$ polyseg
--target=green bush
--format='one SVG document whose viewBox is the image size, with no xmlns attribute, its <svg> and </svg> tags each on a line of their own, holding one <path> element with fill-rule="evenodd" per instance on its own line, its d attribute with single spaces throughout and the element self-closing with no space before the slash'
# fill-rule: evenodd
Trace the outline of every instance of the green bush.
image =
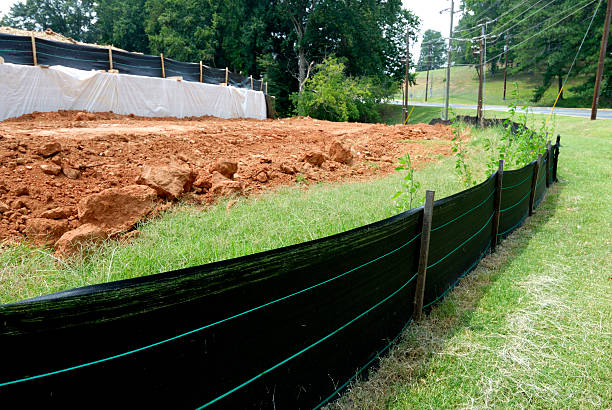
<svg viewBox="0 0 612 410">
<path fill-rule="evenodd" d="M 373 78 L 361 78 L 348 76 L 344 74 L 345 65 L 334 57 L 329 57 L 315 67 L 315 72 L 305 83 L 303 93 L 293 93 L 291 97 L 297 115 L 308 116 L 319 119 L 333 121 L 346 121 L 379 122 L 381 117 L 375 108 L 377 103 L 384 98 L 392 86 Z"/>
</svg>

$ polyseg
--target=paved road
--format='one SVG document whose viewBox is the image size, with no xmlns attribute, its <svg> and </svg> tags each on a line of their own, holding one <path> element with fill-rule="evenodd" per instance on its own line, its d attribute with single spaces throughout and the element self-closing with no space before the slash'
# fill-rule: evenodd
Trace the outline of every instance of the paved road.
<svg viewBox="0 0 612 410">
<path fill-rule="evenodd" d="M 558 115 L 590 118 L 591 113 L 591 109 L 571 108 L 555 108 L 555 114 Z M 551 107 L 530 107 L 529 111 L 535 114 L 549 114 L 551 111 Z M 612 119 L 612 109 L 599 109 L 597 117 L 599 119 Z M 444 107 L 444 104 L 440 103 L 410 102 L 409 104 L 413 106 Z M 499 106 L 485 105 L 485 111 L 501 111 L 506 112 L 510 109 L 505 106 Z M 471 109 L 476 109 L 477 105 L 459 104 L 450 104 L 450 107 L 454 108 Z M 399 100 L 393 100 L 393 104 L 401 105 L 403 103 Z"/>
</svg>

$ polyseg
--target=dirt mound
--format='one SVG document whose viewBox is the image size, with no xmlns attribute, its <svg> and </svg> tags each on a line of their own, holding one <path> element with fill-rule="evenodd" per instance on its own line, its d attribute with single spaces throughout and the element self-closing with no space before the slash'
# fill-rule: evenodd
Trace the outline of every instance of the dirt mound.
<svg viewBox="0 0 612 410">
<path fill-rule="evenodd" d="M 273 120 L 225 120 L 208 117 L 180 119 L 125 116 L 112 113 L 86 113 L 74 111 L 61 111 L 52 113 L 34 113 L 0 122 L 0 239 L 19 239 L 25 234 L 29 219 L 42 217 L 70 222 L 70 230 L 84 224 L 75 216 L 57 209 L 74 209 L 81 200 L 110 188 L 119 188 L 134 185 L 148 165 L 159 167 L 172 163 L 191 172 L 186 180 L 179 178 L 167 187 L 179 186 L 192 192 L 185 196 L 196 202 L 209 203 L 221 196 L 252 193 L 282 185 L 323 181 L 343 181 L 375 178 L 393 172 L 398 157 L 409 151 L 416 166 L 451 153 L 451 130 L 443 125 L 386 126 L 381 124 L 335 123 L 305 118 Z M 40 230 L 43 239 L 52 233 L 54 238 L 65 228 L 65 223 L 41 222 L 29 223 L 32 232 Z M 324 156 L 313 164 L 299 161 L 313 151 Z M 223 169 L 230 177 L 213 178 L 213 173 Z M 99 237 L 84 229 L 83 237 Z"/>
</svg>

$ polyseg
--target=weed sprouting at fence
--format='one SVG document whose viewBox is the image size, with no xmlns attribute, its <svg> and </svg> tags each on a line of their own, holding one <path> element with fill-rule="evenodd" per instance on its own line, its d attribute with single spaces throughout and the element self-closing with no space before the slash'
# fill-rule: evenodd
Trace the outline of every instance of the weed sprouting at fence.
<svg viewBox="0 0 612 410">
<path fill-rule="evenodd" d="M 400 212 L 407 210 L 412 209 L 417 197 L 417 193 L 421 185 L 414 177 L 414 169 L 411 164 L 411 159 L 408 152 L 405 156 L 398 158 L 400 165 L 395 168 L 397 171 L 404 172 L 404 176 L 400 183 L 400 190 L 396 192 L 393 198 L 395 201 L 396 209 Z"/>
</svg>

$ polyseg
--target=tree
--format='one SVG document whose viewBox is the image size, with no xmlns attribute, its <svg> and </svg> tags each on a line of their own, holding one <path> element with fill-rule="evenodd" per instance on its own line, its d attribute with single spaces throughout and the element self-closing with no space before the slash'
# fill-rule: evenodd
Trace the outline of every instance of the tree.
<svg viewBox="0 0 612 410">
<path fill-rule="evenodd" d="M 145 0 L 98 0 L 95 7 L 97 19 L 95 24 L 98 35 L 97 42 L 104 44 L 111 44 L 117 47 L 130 51 L 135 51 L 145 53 L 149 53 L 149 40 L 145 30 L 145 24 L 147 17 L 145 6 Z"/>
<path fill-rule="evenodd" d="M 78 41 L 90 42 L 96 39 L 94 0 L 27 0 L 13 5 L 8 14 L 1 21 L 2 25 L 29 30 L 41 31 L 48 28 Z"/>
<path fill-rule="evenodd" d="M 428 69 L 437 69 L 443 67 L 445 63 L 446 57 L 445 42 L 440 31 L 428 30 L 424 33 L 419 60 L 417 64 L 417 71 L 424 71 Z"/>
<path fill-rule="evenodd" d="M 214 56 L 219 43 L 217 35 L 218 2 L 214 0 L 146 0 L 146 10 L 147 18 L 145 28 L 148 37 L 151 52 L 155 54 L 163 53 L 169 57 L 182 61 L 202 61 L 215 66 Z"/>
</svg>

